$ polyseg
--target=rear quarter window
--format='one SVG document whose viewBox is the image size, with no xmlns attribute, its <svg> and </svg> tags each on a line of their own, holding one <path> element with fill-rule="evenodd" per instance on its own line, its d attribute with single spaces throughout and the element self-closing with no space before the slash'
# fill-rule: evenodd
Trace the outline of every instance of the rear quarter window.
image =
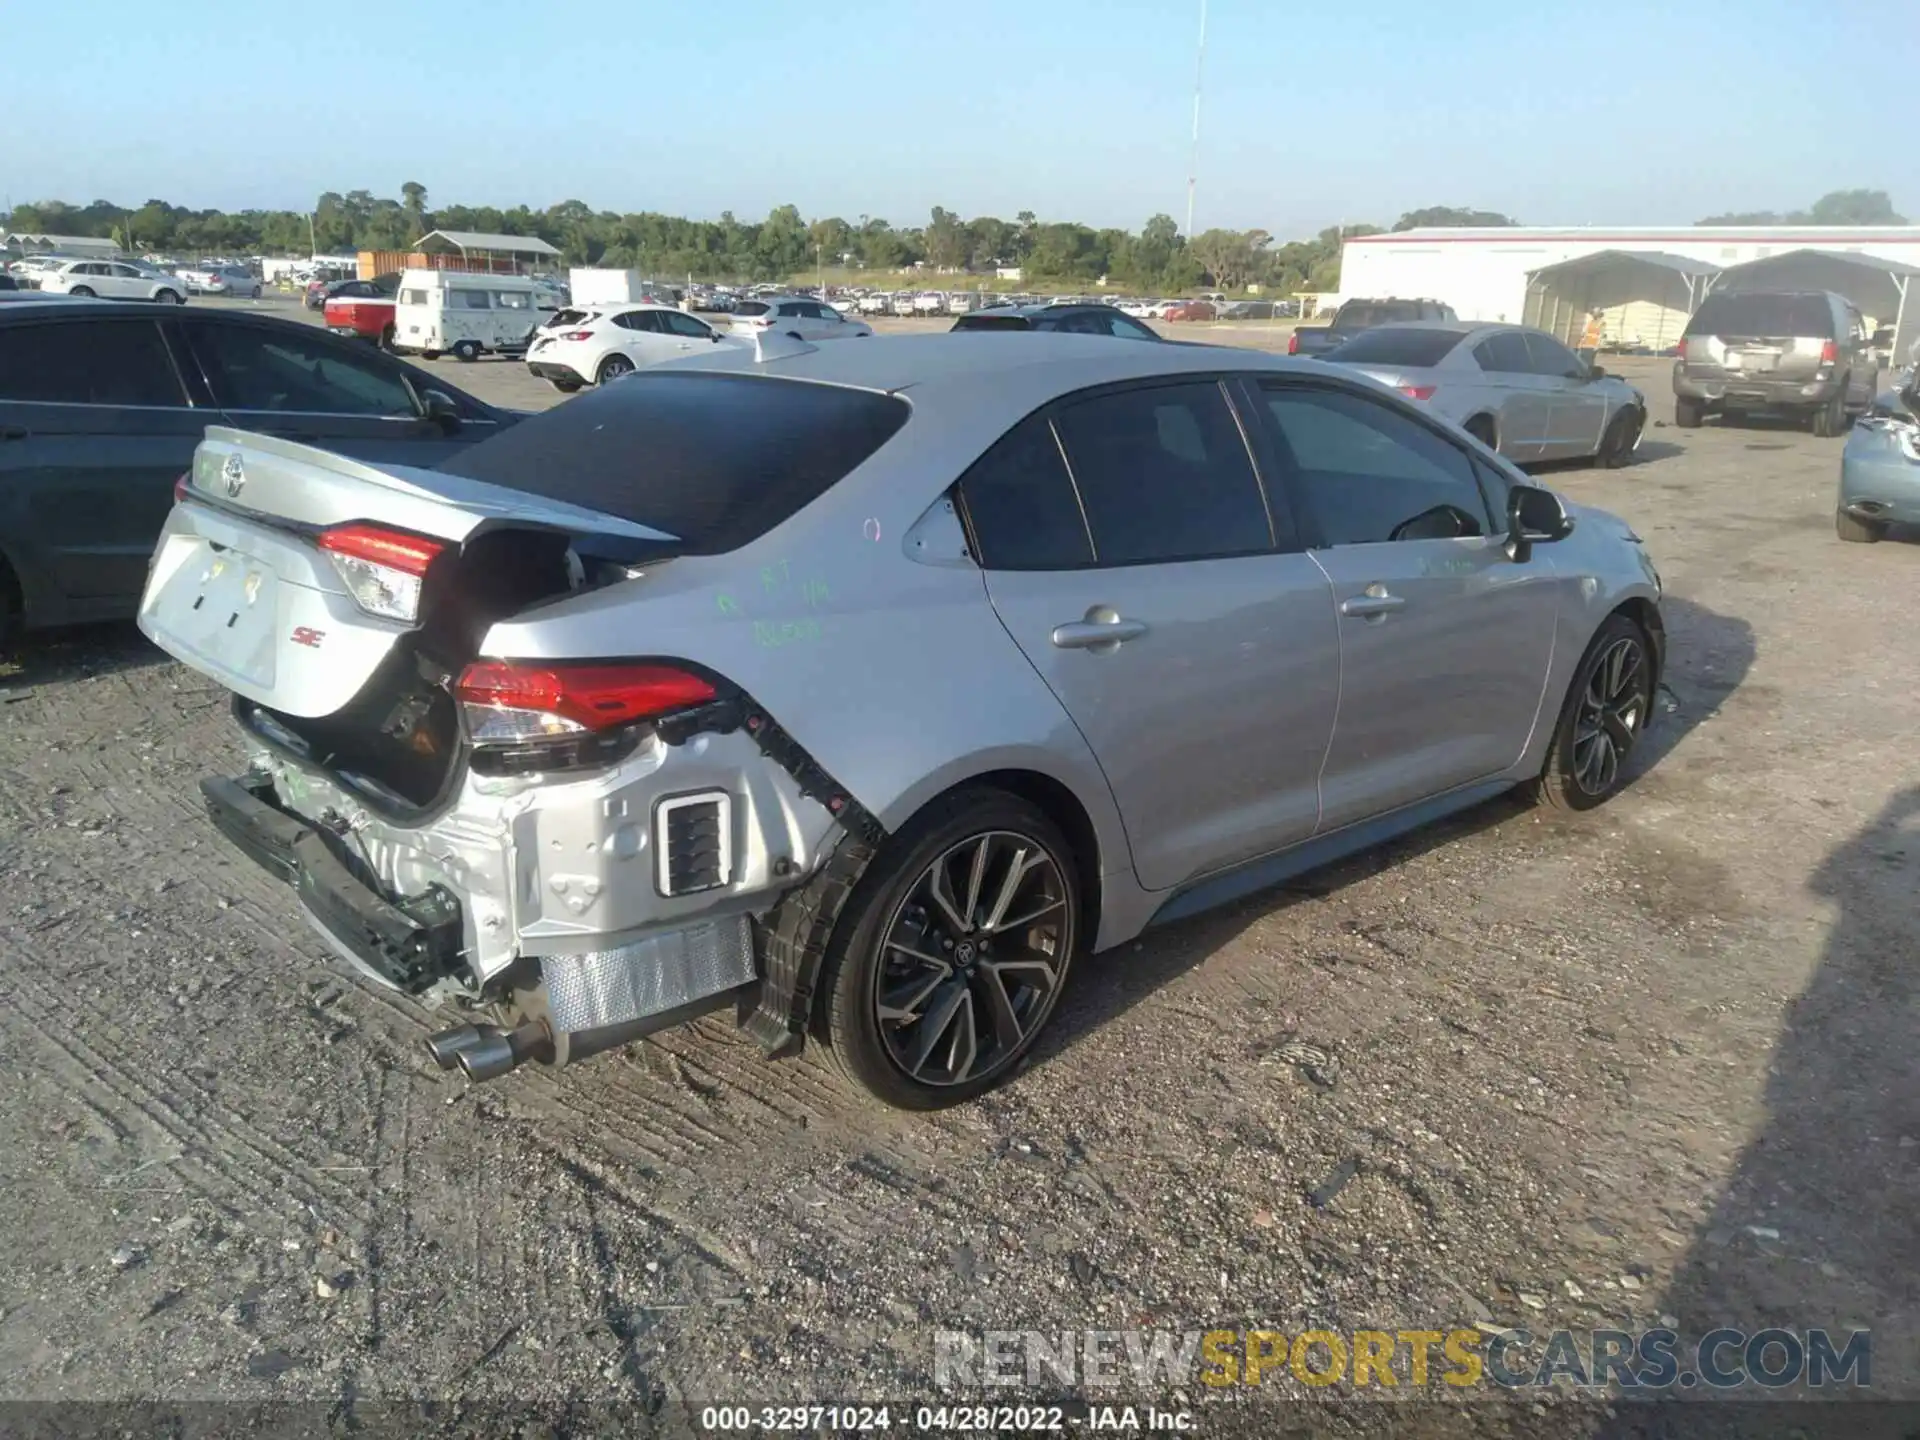
<svg viewBox="0 0 1920 1440">
<path fill-rule="evenodd" d="M 687 554 L 725 553 L 757 539 L 817 499 L 864 462 L 907 422 L 911 407 L 897 397 L 846 387 L 751 375 L 642 373 L 524 420 L 442 463 L 441 470 L 613 515 L 672 534 Z"/>
</svg>

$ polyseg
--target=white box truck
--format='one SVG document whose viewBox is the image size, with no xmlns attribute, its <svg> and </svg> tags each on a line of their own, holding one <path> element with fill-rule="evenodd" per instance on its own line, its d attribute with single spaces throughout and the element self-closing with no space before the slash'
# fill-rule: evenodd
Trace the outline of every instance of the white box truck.
<svg viewBox="0 0 1920 1440">
<path fill-rule="evenodd" d="M 569 296 L 571 305 L 577 308 L 604 305 L 639 303 L 680 304 L 680 294 L 667 283 L 644 279 L 638 270 L 583 267 L 569 269 Z"/>
</svg>

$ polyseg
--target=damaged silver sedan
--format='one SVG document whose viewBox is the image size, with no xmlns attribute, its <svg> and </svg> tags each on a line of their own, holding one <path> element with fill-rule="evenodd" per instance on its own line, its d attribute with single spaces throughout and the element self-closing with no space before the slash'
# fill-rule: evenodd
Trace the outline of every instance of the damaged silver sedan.
<svg viewBox="0 0 1920 1440">
<path fill-rule="evenodd" d="M 1460 432 L 1366 379 L 1254 353 L 1038 335 L 1015 356 L 994 336 L 953 335 L 699 357 L 565 403 L 430 470 L 366 464 L 268 436 L 210 429 L 160 541 L 139 619 L 164 649 L 227 688 L 253 756 L 244 774 L 203 782 L 210 817 L 244 854 L 288 882 L 325 942 L 368 977 L 454 1013 L 428 1045 L 439 1064 L 485 1080 L 531 1060 L 564 1065 L 719 1007 L 774 1057 L 818 1037 L 854 1081 L 890 1104 L 928 1109 L 977 1095 L 1018 1068 L 1056 1008 L 1074 960 L 1522 784 L 1573 810 L 1601 803 L 1625 782 L 1665 655 L 1657 576 L 1637 537 L 1611 515 L 1566 505 Z"/>
</svg>

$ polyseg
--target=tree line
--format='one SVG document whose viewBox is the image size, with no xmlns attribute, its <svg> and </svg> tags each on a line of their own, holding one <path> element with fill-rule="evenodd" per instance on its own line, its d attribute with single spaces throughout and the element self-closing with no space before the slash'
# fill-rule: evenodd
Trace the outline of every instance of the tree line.
<svg viewBox="0 0 1920 1440">
<path fill-rule="evenodd" d="M 1090 284 L 1102 278 L 1140 292 L 1174 294 L 1206 285 L 1236 292 L 1256 283 L 1275 293 L 1336 290 L 1342 241 L 1382 231 L 1370 223 L 1326 227 L 1308 239 L 1280 241 L 1266 230 L 1209 229 L 1189 240 L 1167 214 L 1153 215 L 1137 232 L 1040 219 L 1032 212 L 968 219 L 937 205 L 924 225 L 901 226 L 875 216 L 805 218 L 793 204 L 778 206 L 759 222 L 724 213 L 715 221 L 646 212 L 618 215 L 572 199 L 543 210 L 452 205 L 430 210 L 426 186 L 409 180 L 395 199 L 362 190 L 322 193 L 311 212 L 193 210 L 153 198 L 135 210 L 101 200 L 82 207 L 55 201 L 13 207 L 7 230 L 110 237 L 130 250 L 180 255 L 305 254 L 405 249 L 433 228 L 537 236 L 560 248 L 567 264 L 636 268 L 656 275 L 711 280 L 783 280 L 825 265 L 886 272 L 923 264 L 938 272 L 988 274 L 1000 267 L 1021 267 L 1024 283 Z M 1804 211 L 1739 213 L 1707 217 L 1697 224 L 1904 224 L 1884 190 L 1833 191 Z M 1505 213 L 1438 205 L 1407 212 L 1388 228 L 1517 226 Z"/>
<path fill-rule="evenodd" d="M 1092 283 L 1101 278 L 1144 292 L 1177 293 L 1207 284 L 1232 291 L 1257 283 L 1281 293 L 1337 287 L 1341 241 L 1381 230 L 1372 224 L 1328 227 L 1309 239 L 1277 243 L 1267 230 L 1210 229 L 1189 240 L 1167 214 L 1152 215 L 1137 232 L 1040 219 L 1029 210 L 1007 220 L 987 215 L 969 219 L 937 205 L 924 225 L 896 225 L 878 216 L 805 218 L 793 204 L 778 206 L 759 222 L 724 213 L 715 221 L 648 213 L 619 214 L 570 200 L 543 210 L 450 205 L 430 210 L 425 185 L 407 181 L 396 200 L 361 190 L 320 195 L 311 213 L 276 210 L 194 210 L 154 198 L 133 210 L 104 200 L 82 206 L 56 201 L 17 205 L 6 219 L 8 231 L 110 237 L 131 251 L 180 255 L 325 254 L 404 249 L 435 228 L 540 237 L 559 248 L 568 264 L 611 266 L 706 280 L 780 280 L 824 265 L 890 272 L 922 264 L 938 272 L 988 274 L 1001 267 L 1021 267 L 1025 282 Z M 1515 224 L 1503 214 L 1435 206 L 1405 214 L 1395 226 Z"/>
</svg>

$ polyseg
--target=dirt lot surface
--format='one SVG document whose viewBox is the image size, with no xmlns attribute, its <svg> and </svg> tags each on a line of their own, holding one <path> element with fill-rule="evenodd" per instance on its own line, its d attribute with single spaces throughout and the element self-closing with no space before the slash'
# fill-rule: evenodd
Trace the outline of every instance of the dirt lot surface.
<svg viewBox="0 0 1920 1440">
<path fill-rule="evenodd" d="M 1037 1061 L 1000 1094 L 931 1118 L 881 1113 L 848 1099 L 813 1058 L 772 1065 L 717 1020 L 559 1074 L 532 1067 L 478 1090 L 424 1062 L 421 1011 L 342 972 L 305 928 L 289 895 L 218 841 L 200 816 L 194 782 L 239 760 L 220 692 L 115 627 L 36 641 L 0 704 L 0 1396 L 167 1397 L 693 1401 L 930 1397 L 936 1329 L 1593 1327 L 1872 1326 L 1875 1391 L 1920 1394 L 1920 1060 L 1916 1060 L 1920 775 L 1911 758 L 1920 694 L 1914 545 L 1842 546 L 1831 527 L 1839 443 L 1780 428 L 1672 429 L 1664 362 L 1622 362 L 1656 415 L 1637 464 L 1618 472 L 1558 470 L 1547 482 L 1627 516 L 1650 543 L 1668 585 L 1669 686 L 1631 788 L 1600 813 L 1564 820 L 1499 800 L 1439 829 L 1085 963 Z M 461 384 L 513 405 L 557 400 L 510 362 L 438 363 Z M 1531 1434 L 1541 1414 L 1512 1402 L 1455 1410 L 1450 1428 Z M 1282 1424 L 1210 1409 L 1215 1433 L 1307 1433 Z M 1314 1431 L 1382 1428 L 1378 1405 L 1312 1422 Z"/>
</svg>

